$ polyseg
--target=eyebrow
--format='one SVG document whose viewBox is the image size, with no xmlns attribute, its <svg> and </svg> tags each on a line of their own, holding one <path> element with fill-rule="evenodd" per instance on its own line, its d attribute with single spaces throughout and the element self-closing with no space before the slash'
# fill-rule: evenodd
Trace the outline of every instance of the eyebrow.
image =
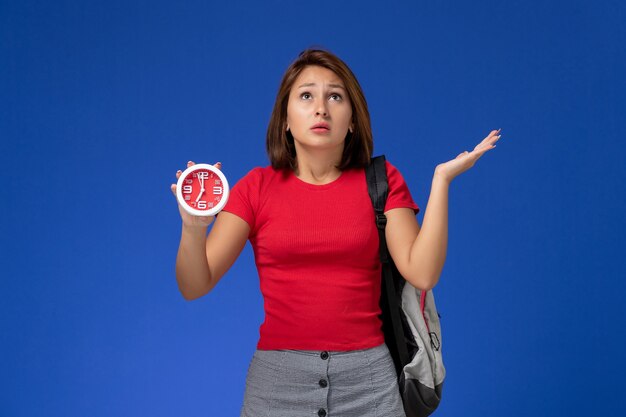
<svg viewBox="0 0 626 417">
<path fill-rule="evenodd" d="M 328 84 L 329 87 L 335 88 L 339 88 L 345 90 L 345 87 L 339 84 Z M 315 83 L 307 83 L 300 85 L 298 88 L 313 86 L 317 86 L 316 85 Z"/>
</svg>

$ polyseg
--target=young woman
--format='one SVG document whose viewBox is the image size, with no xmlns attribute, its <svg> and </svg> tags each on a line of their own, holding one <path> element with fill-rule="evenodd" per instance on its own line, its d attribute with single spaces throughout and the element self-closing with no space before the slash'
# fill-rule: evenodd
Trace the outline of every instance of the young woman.
<svg viewBox="0 0 626 417">
<path fill-rule="evenodd" d="M 241 416 L 267 417 L 316 415 L 321 416 L 404 416 L 393 364 L 381 330 L 379 303 L 381 268 L 378 256 L 378 237 L 363 168 L 369 163 L 373 147 L 368 108 L 360 85 L 347 65 L 332 53 L 321 50 L 304 50 L 288 68 L 282 79 L 267 132 L 267 149 L 271 166 L 253 169 L 233 187 L 229 200 L 207 237 L 207 228 L 215 218 L 192 217 L 179 207 L 183 225 L 176 265 L 177 282 L 183 296 L 190 301 L 207 294 L 236 260 L 248 239 L 252 244 L 264 299 L 265 320 L 260 329 L 260 338 L 248 371 Z M 438 165 L 433 176 L 430 195 L 421 230 L 416 218 L 418 210 L 399 171 L 387 161 L 389 193 L 385 211 L 387 217 L 386 238 L 394 262 L 407 281 L 417 288 L 430 289 L 436 285 L 445 261 L 447 241 L 448 187 L 454 178 L 471 167 L 500 137 L 495 129 L 470 152 L 463 152 L 454 159 Z"/>
</svg>

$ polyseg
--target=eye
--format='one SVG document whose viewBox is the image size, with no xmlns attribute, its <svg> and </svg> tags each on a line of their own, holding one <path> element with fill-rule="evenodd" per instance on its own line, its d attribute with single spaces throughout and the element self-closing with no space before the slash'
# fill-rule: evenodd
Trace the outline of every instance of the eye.
<svg viewBox="0 0 626 417">
<path fill-rule="evenodd" d="M 340 101 L 342 100 L 342 96 L 340 94 L 334 93 L 330 95 L 330 98 L 335 101 Z"/>
<path fill-rule="evenodd" d="M 311 98 L 312 97 L 310 93 L 309 92 L 305 92 L 300 95 L 300 98 L 307 100 Z"/>
</svg>

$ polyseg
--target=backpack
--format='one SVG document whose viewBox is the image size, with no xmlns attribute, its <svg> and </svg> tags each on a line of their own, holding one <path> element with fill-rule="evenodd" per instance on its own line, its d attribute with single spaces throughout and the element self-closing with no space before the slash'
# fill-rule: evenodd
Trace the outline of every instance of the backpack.
<svg viewBox="0 0 626 417">
<path fill-rule="evenodd" d="M 404 279 L 397 269 L 388 251 L 385 236 L 386 219 L 384 209 L 388 191 L 385 157 L 381 155 L 372 159 L 371 164 L 365 169 L 368 188 L 376 216 L 376 224 L 379 234 L 380 245 L 379 250 L 382 267 L 380 308 L 382 312 L 381 317 L 385 339 L 395 366 L 398 379 L 398 384 L 405 411 L 407 417 L 425 417 L 430 415 L 440 403 L 445 372 L 442 360 L 440 318 L 436 308 L 432 291 L 422 291 L 414 287 Z"/>
</svg>

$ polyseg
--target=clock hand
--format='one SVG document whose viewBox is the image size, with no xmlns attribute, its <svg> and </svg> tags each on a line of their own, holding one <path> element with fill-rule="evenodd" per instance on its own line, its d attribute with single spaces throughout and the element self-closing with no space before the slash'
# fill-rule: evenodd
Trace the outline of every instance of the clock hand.
<svg viewBox="0 0 626 417">
<path fill-rule="evenodd" d="M 200 172 L 198 177 L 200 181 L 201 189 L 196 200 L 196 204 L 200 199 L 205 190 L 204 185 L 204 174 Z"/>
</svg>

